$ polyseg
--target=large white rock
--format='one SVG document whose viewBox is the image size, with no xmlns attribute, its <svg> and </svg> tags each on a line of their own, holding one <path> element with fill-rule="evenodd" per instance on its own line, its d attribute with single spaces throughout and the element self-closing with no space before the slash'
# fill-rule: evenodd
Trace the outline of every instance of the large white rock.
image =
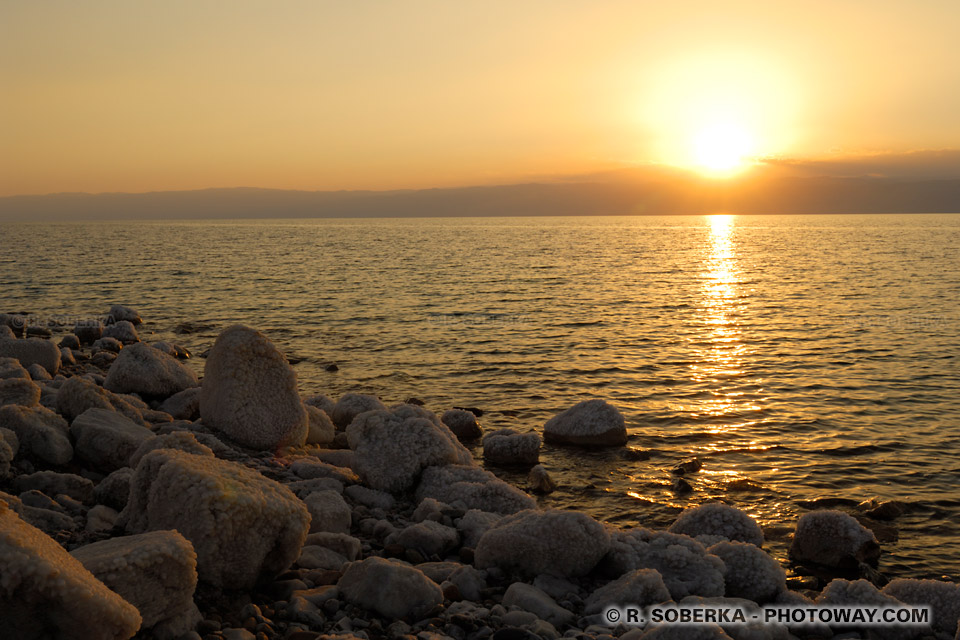
<svg viewBox="0 0 960 640">
<path fill-rule="evenodd" d="M 0 406 L 12 405 L 31 406 L 35 406 L 39 403 L 41 396 L 41 390 L 32 380 L 15 377 L 14 378 L 0 379 Z"/>
<path fill-rule="evenodd" d="M 221 588 L 241 589 L 253 587 L 259 578 L 271 578 L 288 568 L 298 557 L 309 528 L 310 516 L 306 506 L 286 487 L 238 463 L 167 449 L 160 449 L 149 453 L 141 459 L 133 476 L 128 504 L 121 514 L 121 522 L 129 532 L 138 533 L 154 530 L 176 529 L 193 544 L 198 557 L 197 569 L 201 580 Z"/>
<path fill-rule="evenodd" d="M 416 484 L 423 469 L 436 465 L 469 464 L 473 463 L 471 453 L 461 445 L 454 434 L 433 414 L 427 410 L 413 405 L 400 405 L 388 411 L 370 411 L 362 414 L 353 419 L 346 431 L 349 445 L 354 452 L 354 469 L 368 487 L 396 493 L 408 489 Z"/>
<path fill-rule="evenodd" d="M 146 424 L 143 418 L 142 411 L 128 399 L 102 388 L 91 380 L 78 376 L 74 376 L 67 379 L 60 387 L 56 395 L 56 411 L 70 422 L 89 409 L 97 408 L 115 411 L 142 425 Z"/>
<path fill-rule="evenodd" d="M 125 640 L 132 637 L 141 626 L 141 617 L 136 608 L 104 585 L 52 538 L 20 519 L 4 502 L 0 500 L 0 618 L 4 637 L 20 639 L 60 638 L 66 640 Z"/>
<path fill-rule="evenodd" d="M 347 601 L 391 619 L 408 618 L 412 620 L 419 620 L 443 603 L 443 594 L 439 586 L 415 568 L 400 562 L 377 557 L 372 557 L 350 564 L 338 583 L 338 588 Z"/>
<path fill-rule="evenodd" d="M 500 429 L 486 433 L 482 440 L 484 459 L 490 463 L 504 465 L 533 465 L 538 464 L 541 439 L 537 433 L 521 433 L 511 429 Z"/>
<path fill-rule="evenodd" d="M 354 393 L 346 393 L 337 401 L 329 415 L 338 429 L 345 430 L 357 415 L 369 411 L 386 411 L 387 407 L 378 399 L 374 396 Z"/>
<path fill-rule="evenodd" d="M 135 393 L 143 397 L 166 398 L 199 385 L 199 381 L 195 372 L 182 364 L 175 358 L 145 344 L 139 343 L 123 349 L 108 371 L 104 386 L 107 390 L 117 393 Z"/>
<path fill-rule="evenodd" d="M 52 376 L 57 374 L 61 363 L 61 354 L 59 348 L 51 341 L 39 338 L 18 339 L 0 338 L 0 357 L 9 357 L 17 359 L 25 369 L 34 364 L 39 364 Z"/>
<path fill-rule="evenodd" d="M 671 599 L 670 593 L 665 585 L 662 577 L 658 571 L 651 569 L 639 569 L 627 573 L 615 580 L 595 590 L 586 600 L 584 613 L 588 615 L 602 612 L 612 606 L 638 605 L 643 606 L 665 602 Z"/>
<path fill-rule="evenodd" d="M 534 509 L 537 505 L 534 499 L 519 489 L 501 480 L 490 472 L 474 465 L 449 465 L 428 468 L 423 473 L 415 495 L 418 503 L 427 498 L 432 498 L 454 506 L 501 514 L 509 514 L 528 509 Z"/>
<path fill-rule="evenodd" d="M 602 399 L 594 399 L 579 403 L 548 420 L 544 426 L 544 438 L 547 443 L 566 444 L 586 446 L 621 446 L 627 444 L 627 437 L 624 419 L 617 409 Z"/>
<path fill-rule="evenodd" d="M 298 392 L 296 374 L 283 355 L 266 336 L 255 330 L 239 324 L 226 329 L 219 335 L 206 360 L 200 400 L 200 411 L 204 424 L 246 447 L 263 450 L 272 450 L 287 446 L 304 444 L 308 430 L 308 417 Z"/>
<path fill-rule="evenodd" d="M 706 541 L 711 543 L 722 539 L 746 542 L 761 547 L 764 539 L 762 531 L 758 523 L 745 512 L 720 502 L 703 505 L 685 510 L 669 528 L 669 532 L 687 535 L 694 538 L 703 536 Z"/>
<path fill-rule="evenodd" d="M 96 408 L 86 410 L 71 423 L 70 432 L 75 442 L 75 451 L 78 456 L 93 466 L 108 472 L 127 466 L 130 458 L 144 442 L 155 436 L 151 431 L 114 411 Z"/>
<path fill-rule="evenodd" d="M 625 531 L 621 530 L 614 531 L 611 537 L 610 552 L 604 560 L 604 568 L 612 575 L 619 576 L 627 572 L 644 568 L 655 569 L 660 573 L 673 599 L 678 601 L 682 598 L 691 595 L 710 597 L 723 596 L 725 588 L 723 572 L 725 567 L 721 559 L 707 552 L 703 545 L 688 536 L 640 528 Z"/>
<path fill-rule="evenodd" d="M 66 464 L 73 458 L 73 448 L 69 438 L 69 426 L 65 420 L 55 413 L 41 406 L 29 407 L 14 405 L 0 406 L 0 427 L 10 429 L 16 433 L 22 449 L 31 456 L 57 466 Z"/>
<path fill-rule="evenodd" d="M 592 570 L 608 551 L 610 546 L 610 535 L 602 524 L 582 513 L 569 511 L 541 511 L 527 510 L 505 517 L 484 533 L 475 549 L 475 566 L 480 569 L 495 567 L 518 572 L 532 577 L 543 574 L 565 577 L 582 576 Z"/>
<path fill-rule="evenodd" d="M 734 541 L 723 541 L 708 547 L 707 552 L 720 558 L 724 563 L 725 597 L 744 598 L 762 604 L 773 601 L 779 594 L 787 589 L 785 572 L 779 562 L 757 546 L 750 543 Z"/>
<path fill-rule="evenodd" d="M 202 617 L 192 598 L 197 584 L 196 555 L 190 542 L 176 531 L 156 531 L 143 534 L 109 539 L 79 547 L 70 553 L 88 570 L 108 587 L 137 608 L 142 618 L 142 628 L 150 631 L 150 636 L 162 640 L 171 640 L 192 630 Z"/>
<path fill-rule="evenodd" d="M 350 508 L 339 493 L 333 490 L 323 490 L 310 493 L 304 500 L 311 517 L 310 532 L 349 533 L 352 519 Z"/>
<path fill-rule="evenodd" d="M 828 510 L 808 512 L 802 516 L 797 524 L 789 554 L 795 562 L 804 562 L 836 568 L 855 568 L 862 562 L 873 562 L 880 556 L 880 547 L 873 533 L 851 516 L 840 511 Z"/>
</svg>

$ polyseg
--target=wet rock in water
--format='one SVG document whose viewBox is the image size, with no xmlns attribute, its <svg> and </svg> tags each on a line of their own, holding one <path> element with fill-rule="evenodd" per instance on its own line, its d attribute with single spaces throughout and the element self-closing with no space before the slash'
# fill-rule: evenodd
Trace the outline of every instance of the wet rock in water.
<svg viewBox="0 0 960 640">
<path fill-rule="evenodd" d="M 546 469 L 542 464 L 537 464 L 529 472 L 527 481 L 530 489 L 536 493 L 544 494 L 548 494 L 556 490 L 557 486 Z"/>
<path fill-rule="evenodd" d="M 237 589 L 252 588 L 258 579 L 278 575 L 295 561 L 309 529 L 310 515 L 305 505 L 286 487 L 240 464 L 173 450 L 161 449 L 149 453 L 141 460 L 134 473 L 128 503 L 121 515 L 121 524 L 131 533 L 170 529 L 176 529 L 192 543 L 197 554 L 200 579 L 216 587 Z"/>
<path fill-rule="evenodd" d="M 20 363 L 16 358 L 8 357 L 0 357 L 0 380 L 13 379 L 19 379 L 31 380 L 29 373 Z"/>
<path fill-rule="evenodd" d="M 330 363 L 325 366 L 325 371 L 330 372 L 335 372 L 339 371 L 339 366 L 335 363 Z"/>
<path fill-rule="evenodd" d="M 399 544 L 408 549 L 415 549 L 426 557 L 435 556 L 443 556 L 448 552 L 456 548 L 459 543 L 460 537 L 456 529 L 441 524 L 430 520 L 410 525 L 387 538 L 386 544 Z"/>
<path fill-rule="evenodd" d="M 310 532 L 349 533 L 351 524 L 351 509 L 338 492 L 331 490 L 323 490 L 310 493 L 304 500 L 311 516 Z"/>
<path fill-rule="evenodd" d="M 339 430 L 344 430 L 349 426 L 356 416 L 367 411 L 388 411 L 387 407 L 378 399 L 374 396 L 354 393 L 346 393 L 336 402 L 329 416 Z"/>
<path fill-rule="evenodd" d="M 932 610 L 932 625 L 935 631 L 953 636 L 958 630 L 958 619 L 960 619 L 960 584 L 935 580 L 898 578 L 891 581 L 880 591 L 883 595 L 891 597 L 903 603 L 918 606 L 930 606 Z"/>
<path fill-rule="evenodd" d="M 51 341 L 38 338 L 18 339 L 0 338 L 0 358 L 16 358 L 23 367 L 28 369 L 32 365 L 37 364 L 44 368 L 51 376 L 57 375 L 61 362 L 61 356 L 59 348 Z"/>
<path fill-rule="evenodd" d="M 411 405 L 400 405 L 388 411 L 370 411 L 359 416 L 352 421 L 346 431 L 350 447 L 354 453 L 354 469 L 367 486 L 372 488 L 396 493 L 410 488 L 416 484 L 423 469 L 436 465 L 457 464 L 469 464 L 473 462 L 470 452 L 462 446 L 450 430 L 431 411 Z"/>
<path fill-rule="evenodd" d="M 101 387 L 92 381 L 83 377 L 75 376 L 66 380 L 61 386 L 57 393 L 56 400 L 56 411 L 68 421 L 72 421 L 91 408 L 97 408 L 111 411 L 115 411 L 141 425 L 146 425 L 141 411 L 128 399 L 112 393 Z"/>
<path fill-rule="evenodd" d="M 694 490 L 693 486 L 684 478 L 675 478 L 671 484 L 671 488 L 677 495 L 685 495 L 693 492 Z"/>
<path fill-rule="evenodd" d="M 539 511 L 527 510 L 503 518 L 483 534 L 475 551 L 475 566 L 480 569 L 495 567 L 533 577 L 544 573 L 561 577 L 574 577 L 584 575 L 594 568 L 610 549 L 610 535 L 603 525 L 582 513 L 558 511 Z"/>
<path fill-rule="evenodd" d="M 296 374 L 279 351 L 268 338 L 258 331 L 239 325 L 235 325 L 223 331 L 217 339 L 206 361 L 200 399 L 200 412 L 205 425 L 244 446 L 260 450 L 273 450 L 284 446 L 303 445 L 308 431 L 308 417 L 298 393 Z"/>
<path fill-rule="evenodd" d="M 64 494 L 84 503 L 91 503 L 94 493 L 94 485 L 91 480 L 75 474 L 54 472 L 49 470 L 43 470 L 30 474 L 18 476 L 14 481 L 14 488 L 20 492 L 35 490 L 39 491 L 49 496 Z"/>
<path fill-rule="evenodd" d="M 109 539 L 79 547 L 70 553 L 88 570 L 108 587 L 138 609 L 142 619 L 142 630 L 148 630 L 151 637 L 161 640 L 172 640 L 193 629 L 202 617 L 193 600 L 194 591 L 197 584 L 196 555 L 190 542 L 175 531 L 157 531 L 138 535 Z"/>
<path fill-rule="evenodd" d="M 724 561 L 725 568 L 723 573 L 725 586 L 725 596 L 729 597 L 744 598 L 762 604 L 772 601 L 787 588 L 785 572 L 779 562 L 754 544 L 743 542 L 733 542 L 725 541 L 713 545 L 706 550 Z"/>
<path fill-rule="evenodd" d="M 321 409 L 311 405 L 305 404 L 305 408 L 308 418 L 308 432 L 305 444 L 326 445 L 332 442 L 336 433 L 336 428 L 326 412 Z"/>
<path fill-rule="evenodd" d="M 140 342 L 140 338 L 133 324 L 128 321 L 119 321 L 105 327 L 102 339 L 112 338 L 126 345 Z"/>
<path fill-rule="evenodd" d="M 114 304 L 110 308 L 107 315 L 114 323 L 123 321 L 131 323 L 133 325 L 139 325 L 143 322 L 139 313 L 130 307 L 118 304 Z"/>
<path fill-rule="evenodd" d="M 550 419 L 544 426 L 544 439 L 548 443 L 588 446 L 622 446 L 627 444 L 627 437 L 624 419 L 617 409 L 600 398 L 581 402 Z"/>
<path fill-rule="evenodd" d="M 416 494 L 417 503 L 429 497 L 451 505 L 460 505 L 464 510 L 474 509 L 500 514 L 511 514 L 523 510 L 536 508 L 536 501 L 524 492 L 498 478 L 491 472 L 472 465 L 451 465 L 431 467 L 424 470 Z"/>
<path fill-rule="evenodd" d="M 595 590 L 585 601 L 584 613 L 588 615 L 602 612 L 611 605 L 626 604 L 644 606 L 670 601 L 671 596 L 659 572 L 653 569 L 638 569 L 633 571 L 626 573 L 619 578 Z"/>
<path fill-rule="evenodd" d="M 0 583 L 0 609 L 3 613 L 4 636 L 13 638 L 80 637 L 91 640 L 125 640 L 132 637 L 141 626 L 141 617 L 136 608 L 105 586 L 54 540 L 16 515 L 4 501 L 0 500 L 0 565 L 3 569 L 3 579 Z"/>
<path fill-rule="evenodd" d="M 67 348 L 73 350 L 78 350 L 82 347 L 79 338 L 74 334 L 68 334 L 61 338 L 61 339 L 57 345 L 60 349 Z"/>
<path fill-rule="evenodd" d="M 695 458 L 678 463 L 671 471 L 675 475 L 681 476 L 698 472 L 702 467 L 702 463 L 698 458 Z"/>
<path fill-rule="evenodd" d="M 482 427 L 477 420 L 477 416 L 472 412 L 460 409 L 452 409 L 443 413 L 441 419 L 461 441 L 467 441 L 476 439 L 483 435 Z"/>
<path fill-rule="evenodd" d="M 476 417 L 483 417 L 484 411 L 481 409 L 474 407 L 453 407 L 453 409 L 458 410 L 466 411 L 472 413 Z"/>
<path fill-rule="evenodd" d="M 30 407 L 15 405 L 0 406 L 0 427 L 11 429 L 16 434 L 21 447 L 26 454 L 32 457 L 57 466 L 67 464 L 73 458 L 73 449 L 69 436 L 69 427 L 66 421 L 55 413 L 41 406 Z"/>
<path fill-rule="evenodd" d="M 488 432 L 483 438 L 483 456 L 486 461 L 493 464 L 508 465 L 534 465 L 538 463 L 541 440 L 539 435 L 535 433 L 521 433 L 509 428 Z"/>
<path fill-rule="evenodd" d="M 75 452 L 77 456 L 95 468 L 108 472 L 127 466 L 130 458 L 145 441 L 154 437 L 153 432 L 114 411 L 96 408 L 86 410 L 71 423 L 70 432 L 75 442 Z"/>
<path fill-rule="evenodd" d="M 100 320 L 96 319 L 90 319 L 88 320 L 81 320 L 76 323 L 73 329 L 73 333 L 76 337 L 81 345 L 89 345 L 93 344 L 103 336 L 104 326 Z"/>
<path fill-rule="evenodd" d="M 12 378 L 0 379 L 0 406 L 13 405 L 18 405 L 27 407 L 31 407 L 35 406 L 39 403 L 41 395 L 41 390 L 32 380 L 16 377 Z"/>
<path fill-rule="evenodd" d="M 603 560 L 602 567 L 607 575 L 618 576 L 637 569 L 648 568 L 658 570 L 675 601 L 690 595 L 709 597 L 722 596 L 724 592 L 723 561 L 718 557 L 708 553 L 703 545 L 689 536 L 640 528 L 614 531 L 611 535 L 610 551 Z"/>
<path fill-rule="evenodd" d="M 756 521 L 745 512 L 720 502 L 703 505 L 685 510 L 669 528 L 670 533 L 682 534 L 699 539 L 702 535 L 707 543 L 712 543 L 722 539 L 746 542 L 761 547 L 764 541 L 762 529 Z"/>
<path fill-rule="evenodd" d="M 885 501 L 875 497 L 868 500 L 864 501 L 857 505 L 857 509 L 869 518 L 880 520 L 894 520 L 905 512 L 906 505 L 902 502 L 893 500 Z"/>
<path fill-rule="evenodd" d="M 514 582 L 505 592 L 502 603 L 505 606 L 515 606 L 534 614 L 539 618 L 544 620 L 558 628 L 562 627 L 573 622 L 575 616 L 572 612 L 568 611 L 556 603 L 550 596 L 534 586 L 521 582 Z"/>
<path fill-rule="evenodd" d="M 420 619 L 443 603 L 443 595 L 440 587 L 417 569 L 396 561 L 375 557 L 371 557 L 349 566 L 337 585 L 346 600 L 356 605 L 378 613 L 383 616 L 395 619 L 405 618 Z"/>
<path fill-rule="evenodd" d="M 873 533 L 847 514 L 839 511 L 822 510 L 810 512 L 802 516 L 798 522 L 789 554 L 793 561 L 840 569 L 855 569 L 860 562 L 875 563 L 880 555 L 880 547 Z"/>
<path fill-rule="evenodd" d="M 138 343 L 123 349 L 110 368 L 104 384 L 105 389 L 115 393 L 134 393 L 147 398 L 167 398 L 185 390 L 200 386 L 196 372 L 181 364 L 177 359 L 143 343 Z"/>
<path fill-rule="evenodd" d="M 199 418 L 200 410 L 200 394 L 201 390 L 199 386 L 195 386 L 176 393 L 165 400 L 159 405 L 158 409 L 169 414 L 176 420 L 186 420 L 191 421 Z"/>
</svg>

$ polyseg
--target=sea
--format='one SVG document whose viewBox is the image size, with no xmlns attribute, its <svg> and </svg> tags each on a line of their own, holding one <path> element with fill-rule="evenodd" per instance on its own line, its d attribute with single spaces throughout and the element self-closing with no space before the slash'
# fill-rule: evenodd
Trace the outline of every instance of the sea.
<svg viewBox="0 0 960 640">
<path fill-rule="evenodd" d="M 721 499 L 747 511 L 764 526 L 770 551 L 786 564 L 789 535 L 801 514 L 821 504 L 848 510 L 871 498 L 905 502 L 905 513 L 884 526 L 880 571 L 891 577 L 960 579 L 960 215 L 880 215 L 702 216 L 253 220 L 1 224 L 0 234 L 0 311 L 29 313 L 32 322 L 71 326 L 75 319 L 105 314 L 112 303 L 129 304 L 143 315 L 142 339 L 176 341 L 195 355 L 187 362 L 202 373 L 203 355 L 223 328 L 239 322 L 264 331 L 294 360 L 302 394 L 374 393 L 390 404 L 417 398 L 438 413 L 455 406 L 479 408 L 483 427 L 539 432 L 548 418 L 584 399 L 604 398 L 626 417 L 630 449 L 585 450 L 543 445 L 541 460 L 560 488 L 539 500 L 544 507 L 581 510 L 619 527 L 666 527 L 687 507 Z M 684 478 L 692 491 L 680 491 L 672 468 L 696 456 L 703 469 Z M 487 466 L 504 479 L 524 487 L 527 470 Z"/>
</svg>

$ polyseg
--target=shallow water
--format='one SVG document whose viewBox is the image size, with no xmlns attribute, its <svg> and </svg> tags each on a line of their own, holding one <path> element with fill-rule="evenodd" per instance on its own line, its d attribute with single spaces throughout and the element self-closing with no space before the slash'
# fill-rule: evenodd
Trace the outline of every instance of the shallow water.
<svg viewBox="0 0 960 640">
<path fill-rule="evenodd" d="M 103 314 L 112 302 L 129 303 L 148 320 L 141 333 L 148 339 L 174 338 L 198 354 L 211 344 L 220 328 L 239 321 L 261 329 L 303 361 L 296 365 L 304 394 L 368 390 L 393 403 L 417 396 L 438 412 L 453 406 L 481 407 L 484 426 L 539 430 L 546 419 L 582 399 L 604 396 L 626 416 L 632 447 L 650 451 L 649 461 L 626 460 L 616 451 L 589 452 L 544 446 L 541 459 L 562 487 L 543 504 L 578 508 L 623 525 L 667 526 L 683 507 L 720 497 L 751 512 L 767 527 L 791 526 L 804 510 L 798 501 L 823 497 L 899 499 L 912 505 L 898 521 L 900 542 L 885 544 L 880 569 L 893 576 L 960 578 L 960 215 L 872 216 L 767 216 L 415 219 L 0 225 L 0 310 L 30 312 L 38 321 Z M 670 467 L 695 454 L 704 461 L 703 471 L 688 477 L 695 491 L 684 497 L 672 492 Z M 210 328 L 186 336 L 171 333 L 184 319 L 208 323 Z M 524 472 L 495 469 L 502 477 L 523 484 Z M 783 559 L 786 543 L 776 538 L 770 548 Z"/>
</svg>

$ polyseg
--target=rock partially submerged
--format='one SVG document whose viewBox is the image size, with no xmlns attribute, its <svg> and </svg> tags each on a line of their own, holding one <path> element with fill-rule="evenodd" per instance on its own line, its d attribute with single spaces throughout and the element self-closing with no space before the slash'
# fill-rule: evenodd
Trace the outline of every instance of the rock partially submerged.
<svg viewBox="0 0 960 640">
<path fill-rule="evenodd" d="M 617 409 L 602 399 L 594 399 L 579 403 L 547 421 L 544 426 L 544 440 L 549 443 L 589 446 L 624 446 L 627 442 L 627 434 L 623 417 Z"/>
<path fill-rule="evenodd" d="M 669 528 L 670 533 L 686 534 L 709 545 L 720 540 L 742 541 L 762 547 L 764 539 L 760 525 L 745 512 L 720 502 L 715 502 L 685 510 Z"/>
<path fill-rule="evenodd" d="M 473 440 L 483 435 L 482 428 L 477 420 L 477 416 L 472 412 L 460 409 L 451 409 L 442 414 L 441 419 L 461 441 L 466 441 Z"/>
<path fill-rule="evenodd" d="M 104 384 L 106 389 L 115 393 L 135 393 L 144 397 L 165 399 L 173 395 L 199 385 L 199 381 L 195 372 L 182 364 L 175 358 L 143 343 L 138 343 L 123 349 L 110 368 Z"/>
<path fill-rule="evenodd" d="M 832 510 L 822 510 L 805 513 L 798 521 L 789 553 L 793 561 L 841 569 L 854 569 L 862 562 L 875 563 L 880 556 L 880 547 L 873 533 L 848 514 Z"/>
<path fill-rule="evenodd" d="M 487 433 L 482 439 L 484 459 L 490 463 L 504 465 L 536 465 L 539 461 L 539 456 L 541 441 L 540 436 L 535 433 L 521 433 L 511 429 L 501 429 Z"/>
</svg>

